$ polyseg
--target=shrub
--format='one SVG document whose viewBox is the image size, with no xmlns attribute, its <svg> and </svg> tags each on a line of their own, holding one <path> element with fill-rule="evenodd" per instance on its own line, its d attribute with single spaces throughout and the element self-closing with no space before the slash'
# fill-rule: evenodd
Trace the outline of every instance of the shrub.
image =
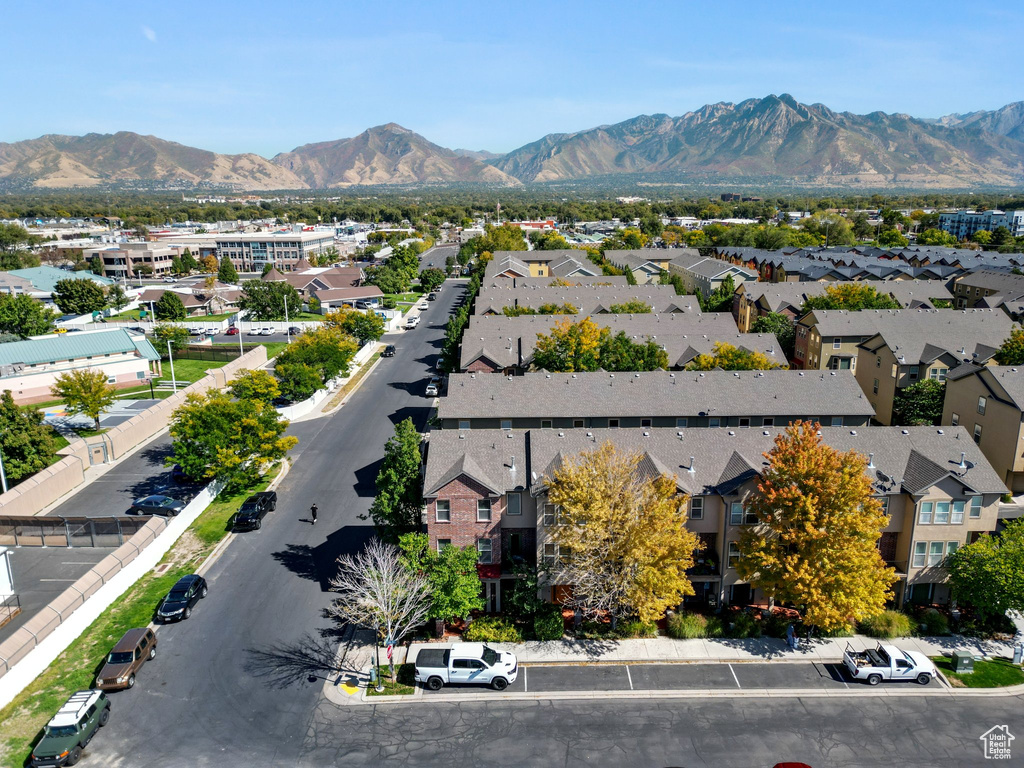
<svg viewBox="0 0 1024 768">
<path fill-rule="evenodd" d="M 756 638 L 761 636 L 762 630 L 760 621 L 750 614 L 745 612 L 742 612 L 735 615 L 729 632 L 729 636 L 735 638 Z"/>
<path fill-rule="evenodd" d="M 533 626 L 535 639 L 545 641 L 560 640 L 564 633 L 564 622 L 560 606 L 548 604 L 541 607 L 533 617 Z"/>
<path fill-rule="evenodd" d="M 643 622 L 634 620 L 635 621 L 628 621 L 618 624 L 616 634 L 622 638 L 633 638 L 656 637 L 658 633 L 656 624 Z"/>
<path fill-rule="evenodd" d="M 676 639 L 691 639 L 704 638 L 708 636 L 708 619 L 700 614 L 682 612 L 670 616 L 667 623 L 667 631 L 669 636 Z"/>
<path fill-rule="evenodd" d="M 855 626 L 852 624 L 847 624 L 838 626 L 830 630 L 826 630 L 820 631 L 820 636 L 824 638 L 835 638 L 852 637 L 855 633 Z"/>
<path fill-rule="evenodd" d="M 790 624 L 799 625 L 799 621 L 791 618 L 779 612 L 773 612 L 762 623 L 763 632 L 766 636 L 774 638 L 785 638 Z"/>
<path fill-rule="evenodd" d="M 709 616 L 706 621 L 707 638 L 719 638 L 725 636 L 725 628 L 722 619 L 717 616 Z"/>
<path fill-rule="evenodd" d="M 860 622 L 861 632 L 871 637 L 885 639 L 909 636 L 912 631 L 912 623 L 910 617 L 901 612 L 893 610 L 887 610 L 875 616 Z"/>
<path fill-rule="evenodd" d="M 949 634 L 949 622 L 946 616 L 939 611 L 933 608 L 925 611 L 919 618 L 920 625 L 919 629 L 922 635 L 927 636 L 940 636 Z"/>
<path fill-rule="evenodd" d="M 482 616 L 472 622 L 463 635 L 464 640 L 472 642 L 520 642 L 522 639 L 520 631 L 505 618 L 496 616 Z"/>
<path fill-rule="evenodd" d="M 1009 618 L 1002 614 L 985 617 L 963 614 L 958 625 L 958 631 L 965 636 L 981 638 L 991 638 L 996 635 L 1006 635 L 1013 636 L 1017 630 Z"/>
</svg>

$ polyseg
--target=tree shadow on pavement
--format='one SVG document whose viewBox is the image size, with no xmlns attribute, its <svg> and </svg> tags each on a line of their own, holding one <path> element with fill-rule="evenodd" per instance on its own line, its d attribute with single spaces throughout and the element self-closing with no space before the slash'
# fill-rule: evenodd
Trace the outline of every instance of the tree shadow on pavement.
<svg viewBox="0 0 1024 768">
<path fill-rule="evenodd" d="M 297 641 L 290 643 L 280 643 L 263 648 L 245 649 L 246 660 L 243 666 L 246 672 L 255 677 L 266 679 L 274 688 L 285 688 L 303 682 L 309 682 L 311 677 L 320 678 L 343 672 L 344 667 L 339 656 L 338 638 L 333 636 L 315 637 L 307 633 Z"/>
<path fill-rule="evenodd" d="M 346 526 L 329 534 L 323 543 L 314 547 L 303 544 L 287 544 L 286 548 L 272 553 L 272 557 L 293 573 L 304 579 L 318 582 L 322 591 L 328 593 L 331 589 L 330 581 L 337 573 L 337 560 L 341 555 L 357 553 L 374 534 L 373 526 Z"/>
<path fill-rule="evenodd" d="M 370 464 L 366 465 L 361 468 L 356 470 L 354 474 L 356 479 L 354 489 L 358 496 L 366 498 L 374 498 L 377 494 L 376 481 L 383 459 L 380 459 Z"/>
</svg>

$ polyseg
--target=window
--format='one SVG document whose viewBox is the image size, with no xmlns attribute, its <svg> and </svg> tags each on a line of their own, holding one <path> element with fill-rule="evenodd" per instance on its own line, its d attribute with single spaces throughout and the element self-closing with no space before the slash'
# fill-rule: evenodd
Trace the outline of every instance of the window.
<svg viewBox="0 0 1024 768">
<path fill-rule="evenodd" d="M 728 567 L 735 568 L 740 559 L 740 550 L 737 542 L 729 542 L 727 555 L 728 561 Z"/>
<path fill-rule="evenodd" d="M 970 508 L 969 517 L 975 519 L 981 517 L 982 503 L 982 496 L 976 496 L 971 498 L 970 503 Z"/>
<path fill-rule="evenodd" d="M 952 514 L 950 520 L 950 524 L 961 524 L 964 520 L 964 513 L 966 502 L 961 500 L 959 501 L 953 501 Z"/>
<path fill-rule="evenodd" d="M 556 558 L 556 545 L 553 543 L 545 543 L 543 546 L 543 563 L 548 566 L 553 566 Z"/>
<path fill-rule="evenodd" d="M 703 519 L 703 497 L 693 496 L 690 501 L 690 518 L 696 520 Z"/>
<path fill-rule="evenodd" d="M 889 497 L 887 496 L 882 496 L 877 499 L 881 505 L 881 510 L 883 514 L 888 515 Z"/>
<path fill-rule="evenodd" d="M 839 426 L 843 426 L 843 417 L 838 416 L 831 417 L 830 425 L 834 427 Z"/>
<path fill-rule="evenodd" d="M 609 419 L 608 424 L 608 428 L 613 429 L 619 429 L 619 419 Z"/>
<path fill-rule="evenodd" d="M 765 417 L 762 422 L 763 426 L 774 426 L 774 417 Z"/>
<path fill-rule="evenodd" d="M 584 426 L 584 420 L 582 419 L 577 419 L 573 421 L 573 427 L 576 428 L 583 428 Z"/>
<path fill-rule="evenodd" d="M 944 542 L 940 541 L 930 542 L 927 565 L 930 567 L 939 565 L 942 561 L 944 556 Z"/>
<path fill-rule="evenodd" d="M 834 337 L 833 342 L 833 349 L 840 349 L 841 347 L 841 338 L 839 337 Z"/>
<path fill-rule="evenodd" d="M 543 524 L 546 526 L 552 526 L 556 524 L 557 515 L 556 514 L 556 505 L 552 504 L 544 504 L 543 509 Z"/>
<path fill-rule="evenodd" d="M 561 563 L 567 563 L 571 560 L 572 554 L 571 547 L 564 545 L 560 545 L 558 548 L 558 561 Z"/>
<path fill-rule="evenodd" d="M 876 368 L 880 368 L 881 364 L 881 360 L 880 356 L 876 356 Z"/>
<path fill-rule="evenodd" d="M 751 525 L 757 522 L 756 514 L 748 510 L 746 510 L 741 502 L 732 502 L 730 506 L 730 524 L 735 525 Z"/>
<path fill-rule="evenodd" d="M 951 418 L 951 422 L 952 426 L 958 426 L 959 424 L 960 417 L 958 413 L 952 411 Z"/>
<path fill-rule="evenodd" d="M 873 380 L 873 386 L 872 388 L 873 394 L 877 395 L 879 390 L 879 381 L 877 378 Z"/>
<path fill-rule="evenodd" d="M 441 552 L 445 546 L 451 546 L 451 539 L 437 539 L 437 551 Z"/>
<path fill-rule="evenodd" d="M 686 428 L 688 422 L 687 418 L 676 418 L 676 428 Z"/>
<path fill-rule="evenodd" d="M 436 501 L 435 510 L 435 518 L 436 522 L 450 522 L 450 501 L 440 499 Z"/>
<path fill-rule="evenodd" d="M 512 424 L 511 420 L 501 420 L 500 424 L 500 428 L 505 431 L 510 431 L 512 428 Z"/>
<path fill-rule="evenodd" d="M 921 502 L 919 509 L 919 513 L 918 524 L 931 524 L 934 505 L 932 502 Z"/>
<path fill-rule="evenodd" d="M 959 542 L 955 541 L 949 541 L 946 545 L 946 557 L 948 557 L 955 553 L 959 547 Z"/>
<path fill-rule="evenodd" d="M 552 429 L 552 420 L 549 419 L 545 420 L 541 420 L 541 429 Z"/>
<path fill-rule="evenodd" d="M 950 502 L 936 502 L 935 509 L 934 522 L 937 524 L 948 524 L 950 521 Z"/>
<path fill-rule="evenodd" d="M 926 560 L 927 546 L 927 542 L 915 542 L 912 562 L 912 567 L 918 568 L 920 567 L 924 567 Z"/>
<path fill-rule="evenodd" d="M 986 411 L 987 399 L 983 396 L 979 396 L 977 406 L 977 411 L 979 415 L 984 415 Z"/>
<path fill-rule="evenodd" d="M 720 427 L 720 417 L 710 417 L 708 425 L 710 427 Z"/>
<path fill-rule="evenodd" d="M 641 421 L 641 428 L 650 428 L 652 425 L 652 419 L 648 418 L 642 418 Z"/>
<path fill-rule="evenodd" d="M 477 540 L 478 562 L 482 564 L 491 564 L 492 541 L 488 538 L 481 538 Z"/>
<path fill-rule="evenodd" d="M 909 373 L 909 379 L 912 381 L 916 381 L 919 377 L 919 366 L 910 366 Z"/>
<path fill-rule="evenodd" d="M 934 368 L 929 370 L 929 379 L 940 382 L 945 382 L 948 369 L 944 368 Z"/>
<path fill-rule="evenodd" d="M 506 497 L 506 515 L 521 515 L 521 493 L 509 493 Z"/>
<path fill-rule="evenodd" d="M 470 420 L 459 420 L 458 425 L 458 429 L 464 431 L 470 429 Z"/>
<path fill-rule="evenodd" d="M 740 428 L 750 428 L 750 419 L 747 417 L 739 417 L 738 424 Z"/>
<path fill-rule="evenodd" d="M 891 378 L 897 378 L 898 370 L 897 364 L 893 363 L 891 369 Z"/>
<path fill-rule="evenodd" d="M 477 501 L 477 521 L 481 521 L 485 522 L 491 520 L 491 499 L 481 499 Z"/>
<path fill-rule="evenodd" d="M 973 438 L 976 443 L 980 443 L 980 441 L 982 434 L 982 425 L 976 423 L 974 426 Z"/>
<path fill-rule="evenodd" d="M 145 379 L 147 376 L 146 372 L 142 371 L 138 371 L 137 374 L 137 379 Z"/>
</svg>

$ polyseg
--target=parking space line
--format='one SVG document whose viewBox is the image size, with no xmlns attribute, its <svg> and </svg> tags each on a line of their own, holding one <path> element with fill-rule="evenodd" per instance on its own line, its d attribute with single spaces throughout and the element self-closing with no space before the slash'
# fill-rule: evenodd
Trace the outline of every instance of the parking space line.
<svg viewBox="0 0 1024 768">
<path fill-rule="evenodd" d="M 735 681 L 738 688 L 741 688 L 741 686 L 736 675 L 735 671 L 730 663 L 728 666 L 733 676 Z"/>
<path fill-rule="evenodd" d="M 630 687 L 630 690 L 634 690 L 634 688 L 631 676 L 629 665 L 625 665 L 626 672 Z"/>
<path fill-rule="evenodd" d="M 528 668 L 524 666 L 523 668 L 524 690 L 526 692 L 528 692 L 528 675 L 527 670 Z"/>
</svg>

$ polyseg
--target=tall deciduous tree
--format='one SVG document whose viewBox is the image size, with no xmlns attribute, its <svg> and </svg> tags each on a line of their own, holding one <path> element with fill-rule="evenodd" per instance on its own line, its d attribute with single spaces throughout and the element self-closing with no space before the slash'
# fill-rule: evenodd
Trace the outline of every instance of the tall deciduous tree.
<svg viewBox="0 0 1024 768">
<path fill-rule="evenodd" d="M 168 340 L 170 342 L 173 350 L 180 350 L 187 346 L 189 341 L 189 334 L 187 329 L 181 326 L 169 324 L 162 324 L 154 327 L 153 332 L 154 339 L 157 341 L 157 350 L 160 354 L 164 354 Z"/>
<path fill-rule="evenodd" d="M 118 310 L 124 308 L 129 302 L 128 298 L 123 288 L 118 284 L 114 284 L 109 289 L 107 293 L 107 301 L 110 306 Z"/>
<path fill-rule="evenodd" d="M 421 463 L 420 444 L 421 438 L 410 417 L 395 425 L 395 433 L 386 443 L 384 457 L 376 479 L 377 494 L 370 509 L 370 515 L 383 539 L 396 542 L 401 534 L 415 530 L 420 523 L 421 491 L 420 469 Z"/>
<path fill-rule="evenodd" d="M 947 558 L 946 563 L 954 595 L 958 601 L 968 604 L 980 613 L 987 615 L 1004 614 L 1008 611 L 1024 611 L 1024 521 L 1016 520 L 1009 523 L 999 536 L 983 535 L 976 541 L 960 548 Z"/>
<path fill-rule="evenodd" d="M 846 283 L 839 285 L 826 287 L 824 294 L 807 298 L 803 307 L 804 312 L 816 309 L 830 310 L 839 309 L 852 311 L 866 309 L 900 309 L 901 305 L 889 296 L 878 292 L 876 288 L 869 283 Z"/>
<path fill-rule="evenodd" d="M 338 620 L 374 631 L 378 644 L 390 639 L 396 645 L 425 620 L 430 606 L 431 589 L 426 577 L 406 567 L 397 547 L 374 539 L 358 554 L 338 557 L 338 574 L 330 580 L 331 589 L 339 595 L 328 608 L 328 612 Z M 391 679 L 396 679 L 393 657 L 389 662 Z"/>
<path fill-rule="evenodd" d="M 323 324 L 328 327 L 337 327 L 347 334 L 355 338 L 361 346 L 371 341 L 378 341 L 386 330 L 386 323 L 384 318 L 371 310 L 357 310 L 347 307 L 329 312 L 324 318 Z"/>
<path fill-rule="evenodd" d="M 441 268 L 432 267 L 424 269 L 420 272 L 419 277 L 420 284 L 425 292 L 432 292 L 445 281 L 446 274 Z"/>
<path fill-rule="evenodd" d="M 229 391 L 232 397 L 237 399 L 258 400 L 265 403 L 271 402 L 281 394 L 276 379 L 268 372 L 261 369 L 241 371 L 231 382 Z"/>
<path fill-rule="evenodd" d="M 1024 328 L 1016 327 L 1011 330 L 1011 334 L 1002 344 L 999 350 L 994 356 L 999 365 L 1006 366 L 1019 366 L 1024 365 Z"/>
<path fill-rule="evenodd" d="M 249 280 L 242 283 L 243 292 L 239 302 L 240 308 L 248 311 L 247 319 L 258 321 L 277 320 L 284 320 L 286 315 L 286 305 L 289 316 L 293 316 L 301 311 L 302 301 L 295 287 L 285 281 L 267 282 L 259 280 Z"/>
<path fill-rule="evenodd" d="M 201 259 L 202 266 L 205 272 L 210 273 L 216 273 L 220 267 L 216 256 L 212 254 L 208 254 Z"/>
<path fill-rule="evenodd" d="M 312 367 L 321 376 L 321 383 L 325 384 L 339 375 L 347 372 L 352 359 L 358 350 L 357 342 L 337 327 L 319 327 L 303 333 L 276 358 L 276 365 L 303 364 Z"/>
<path fill-rule="evenodd" d="M 181 259 L 183 268 L 189 273 L 198 269 L 200 265 L 191 252 L 190 249 L 186 248 L 183 253 Z"/>
<path fill-rule="evenodd" d="M 725 342 L 715 342 L 712 354 L 704 353 L 699 355 L 686 366 L 686 370 L 708 371 L 718 368 L 735 371 L 744 370 L 768 370 L 782 367 L 766 355 L 760 352 L 737 347 Z"/>
<path fill-rule="evenodd" d="M 572 585 L 570 603 L 588 616 L 634 617 L 647 623 L 659 619 L 667 609 L 677 605 L 694 590 L 685 572 L 694 564 L 694 552 L 701 547 L 696 535 L 686 528 L 687 496 L 677 494 L 676 479 L 666 476 L 652 477 L 640 472 L 641 453 L 621 453 L 609 442 L 597 449 L 566 459 L 547 482 L 548 500 L 559 508 L 558 523 L 547 530 L 560 552 L 557 581 Z"/>
<path fill-rule="evenodd" d="M 637 299 L 632 299 L 626 302 L 617 304 L 613 304 L 609 306 L 609 312 L 615 314 L 647 314 L 652 312 L 652 307 L 647 303 Z"/>
<path fill-rule="evenodd" d="M 569 320 L 556 322 L 548 334 L 538 334 L 533 357 L 533 366 L 553 372 L 579 372 L 596 371 L 600 366 L 600 348 L 603 332 L 607 333 L 588 317 L 576 323 Z"/>
<path fill-rule="evenodd" d="M 99 418 L 103 410 L 113 404 L 116 388 L 107 383 L 107 376 L 102 370 L 76 369 L 59 375 L 51 387 L 53 394 L 61 398 L 69 414 L 85 414 L 94 420 L 94 427 L 97 431 L 100 427 Z"/>
<path fill-rule="evenodd" d="M 53 329 L 57 314 L 29 296 L 22 294 L 17 295 L 6 293 L 0 293 L 0 333 L 12 334 L 23 338 L 46 333 Z"/>
<path fill-rule="evenodd" d="M 746 502 L 747 510 L 756 514 L 757 524 L 742 529 L 739 544 L 741 556 L 736 568 L 739 575 L 776 601 L 804 607 L 806 623 L 828 631 L 880 613 L 891 596 L 890 586 L 895 579 L 894 570 L 884 564 L 876 544 L 888 520 L 879 501 L 872 494 L 872 482 L 866 473 L 867 458 L 853 451 L 841 453 L 824 443 L 818 433 L 818 424 L 798 422 L 776 437 L 757 491 Z"/>
<path fill-rule="evenodd" d="M 106 299 L 103 287 L 90 279 L 81 279 L 67 278 L 56 282 L 52 296 L 54 302 L 64 314 L 82 315 L 103 309 L 106 305 Z"/>
<path fill-rule="evenodd" d="M 896 390 L 893 407 L 893 424 L 900 426 L 936 425 L 940 423 L 944 404 L 945 383 L 926 379 Z"/>
<path fill-rule="evenodd" d="M 420 533 L 405 533 L 398 538 L 404 564 L 411 572 L 424 575 L 431 587 L 431 602 L 427 618 L 444 621 L 467 617 L 474 610 L 482 610 L 484 605 L 477 568 L 478 552 L 474 546 L 458 547 L 449 545 L 436 552 L 430 548 L 428 535 Z"/>
<path fill-rule="evenodd" d="M 788 360 L 793 355 L 795 343 L 795 324 L 789 317 L 780 313 L 770 313 L 756 319 L 751 326 L 751 331 L 757 333 L 770 333 L 774 334 L 780 345 L 783 352 Z"/>
<path fill-rule="evenodd" d="M 223 256 L 220 262 L 217 276 L 219 281 L 231 285 L 237 284 L 238 280 L 238 274 L 234 266 L 229 257 Z"/>
<path fill-rule="evenodd" d="M 43 414 L 36 410 L 23 410 L 15 404 L 10 390 L 4 390 L 0 395 L 0 450 L 7 479 L 11 482 L 16 482 L 47 467 L 57 448 L 52 428 L 42 423 Z"/>
<path fill-rule="evenodd" d="M 165 321 L 177 321 L 184 320 L 187 316 L 187 311 L 180 297 L 173 291 L 165 291 L 159 300 L 154 304 L 154 312 L 157 319 Z"/>
</svg>

